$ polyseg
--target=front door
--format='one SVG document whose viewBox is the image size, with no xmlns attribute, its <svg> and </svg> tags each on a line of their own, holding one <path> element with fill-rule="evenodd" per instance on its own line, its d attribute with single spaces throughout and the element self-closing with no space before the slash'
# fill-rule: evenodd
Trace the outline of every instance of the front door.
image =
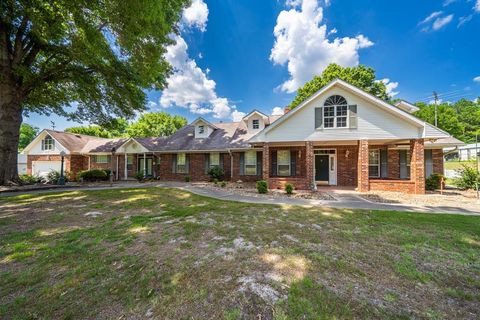
<svg viewBox="0 0 480 320">
<path fill-rule="evenodd" d="M 316 154 L 315 157 L 315 180 L 320 182 L 324 182 L 328 183 L 329 181 L 329 155 L 327 154 Z"/>
<path fill-rule="evenodd" d="M 151 176 L 153 172 L 153 159 L 151 158 L 146 158 L 145 161 L 146 170 L 145 173 L 146 176 Z M 144 172 L 144 160 L 143 158 L 139 158 L 138 167 L 138 171 L 140 172 Z"/>
</svg>

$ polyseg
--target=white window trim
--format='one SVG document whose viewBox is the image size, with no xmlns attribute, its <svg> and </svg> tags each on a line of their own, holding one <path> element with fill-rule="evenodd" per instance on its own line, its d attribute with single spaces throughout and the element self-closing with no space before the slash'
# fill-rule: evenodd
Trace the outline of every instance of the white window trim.
<svg viewBox="0 0 480 320">
<path fill-rule="evenodd" d="M 100 164 L 107 164 L 109 163 L 108 159 L 108 155 L 96 155 L 95 158 L 95 163 Z M 99 161 L 99 157 L 105 157 L 106 160 L 104 161 Z"/>
<path fill-rule="evenodd" d="M 205 126 L 203 125 L 199 125 L 198 128 L 198 134 L 202 134 L 201 135 L 205 134 Z"/>
<path fill-rule="evenodd" d="M 291 154 L 290 150 L 278 150 L 277 153 L 277 176 L 291 176 Z M 280 152 L 288 152 L 288 164 L 281 164 L 279 160 L 278 153 Z M 288 174 L 280 174 L 280 169 L 279 171 L 280 166 L 285 166 L 288 165 Z"/>
<path fill-rule="evenodd" d="M 253 119 L 252 122 L 252 129 L 256 130 L 260 129 L 260 120 L 258 119 Z"/>
<path fill-rule="evenodd" d="M 380 149 L 370 149 L 369 152 L 369 156 L 370 154 L 370 152 L 376 152 L 378 155 L 378 164 L 371 164 L 370 162 L 370 155 L 368 161 L 369 171 L 369 178 L 379 178 L 381 175 L 381 158 Z M 376 176 L 372 176 L 370 171 L 370 167 L 374 167 L 374 166 L 378 167 L 378 171 L 377 169 L 378 174 Z"/>
<path fill-rule="evenodd" d="M 244 154 L 244 175 L 249 175 L 254 176 L 252 175 L 257 175 L 258 168 L 257 167 L 257 161 L 256 157 L 257 155 L 256 151 L 250 150 L 252 151 L 246 151 Z M 253 164 L 248 164 L 247 161 L 247 154 L 252 154 L 254 155 L 254 159 L 255 173 L 247 173 L 247 166 L 253 166 Z"/>
<path fill-rule="evenodd" d="M 44 151 L 51 151 L 55 149 L 55 141 L 51 136 L 47 135 L 43 140 L 42 138 L 41 146 L 41 150 Z M 47 139 L 48 139 L 50 143 L 48 144 L 49 148 L 46 148 L 46 144 L 45 143 Z"/>
<path fill-rule="evenodd" d="M 350 112 L 348 104 L 347 105 L 337 105 L 323 106 L 322 123 L 321 129 L 328 129 L 326 130 L 333 129 L 348 129 L 350 126 L 349 119 L 350 121 Z M 328 116 L 327 118 L 333 119 L 333 122 L 334 126 L 332 127 L 325 127 L 325 108 L 329 108 L 327 107 L 334 107 L 334 116 Z M 347 110 L 347 112 L 346 116 L 337 116 L 337 107 L 343 107 L 346 106 Z M 346 117 L 346 126 L 342 127 L 337 127 L 337 118 L 339 117 Z"/>
<path fill-rule="evenodd" d="M 218 152 L 213 152 L 209 154 L 209 167 L 212 168 L 216 166 L 220 166 L 220 153 Z M 212 156 L 216 156 L 218 160 L 218 163 L 213 163 L 212 158 Z"/>
</svg>

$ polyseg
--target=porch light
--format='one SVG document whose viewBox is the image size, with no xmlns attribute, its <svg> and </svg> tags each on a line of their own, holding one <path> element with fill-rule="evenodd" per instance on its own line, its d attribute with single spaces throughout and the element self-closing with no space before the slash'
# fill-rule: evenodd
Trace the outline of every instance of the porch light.
<svg viewBox="0 0 480 320">
<path fill-rule="evenodd" d="M 350 151 L 348 150 L 346 150 L 345 154 L 345 158 L 348 159 L 349 157 Z"/>
</svg>

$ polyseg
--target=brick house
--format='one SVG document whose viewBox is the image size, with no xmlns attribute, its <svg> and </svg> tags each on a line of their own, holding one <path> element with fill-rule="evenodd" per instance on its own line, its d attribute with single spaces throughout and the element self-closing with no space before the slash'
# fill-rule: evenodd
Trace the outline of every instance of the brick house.
<svg viewBox="0 0 480 320">
<path fill-rule="evenodd" d="M 59 170 L 59 152 L 65 152 L 65 169 L 74 174 L 79 171 L 97 168 L 111 169 L 117 180 L 133 178 L 137 172 L 162 180 L 183 180 L 188 176 L 193 181 L 204 181 L 209 179 L 207 172 L 211 167 L 218 166 L 224 168 L 226 181 L 249 181 L 266 180 L 270 188 L 281 188 L 287 183 L 291 183 L 298 189 L 314 189 L 320 185 L 356 187 L 358 191 L 387 190 L 421 194 L 425 192 L 425 179 L 433 173 L 443 173 L 443 148 L 464 144 L 445 132 L 411 115 L 418 108 L 402 100 L 394 106 L 342 80 L 334 80 L 291 111 L 281 116 L 268 116 L 254 109 L 239 122 L 215 123 L 199 118 L 167 137 L 105 139 L 44 129 L 24 151 L 27 156 L 27 172 L 34 174 L 42 174 L 51 169 Z"/>
</svg>

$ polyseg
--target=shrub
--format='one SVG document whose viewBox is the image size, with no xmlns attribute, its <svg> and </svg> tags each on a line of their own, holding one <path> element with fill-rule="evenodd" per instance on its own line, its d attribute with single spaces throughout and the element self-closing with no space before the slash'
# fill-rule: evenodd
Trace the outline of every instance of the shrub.
<svg viewBox="0 0 480 320">
<path fill-rule="evenodd" d="M 207 173 L 209 173 L 208 174 L 212 180 L 217 179 L 217 181 L 223 179 L 224 175 L 225 174 L 223 169 L 222 168 L 218 166 L 213 166 L 215 167 L 210 168 Z"/>
<path fill-rule="evenodd" d="M 256 182 L 256 186 L 258 193 L 262 194 L 266 194 L 268 191 L 268 185 L 266 181 L 264 180 L 260 180 Z"/>
<path fill-rule="evenodd" d="M 189 176 L 185 176 L 184 180 L 186 181 L 184 182 L 190 182 L 191 181 L 191 177 Z"/>
<path fill-rule="evenodd" d="M 143 172 L 142 171 L 138 171 L 135 175 L 136 180 L 139 182 L 140 182 L 144 181 L 145 177 Z"/>
<path fill-rule="evenodd" d="M 227 186 L 227 182 L 226 181 L 222 181 L 220 185 L 223 189 L 224 188 Z"/>
<path fill-rule="evenodd" d="M 477 169 L 470 166 L 464 165 L 462 165 L 462 168 L 457 170 L 461 177 L 455 180 L 455 184 L 461 189 L 476 189 L 477 187 L 477 183 L 480 183 L 480 173 Z"/>
<path fill-rule="evenodd" d="M 437 173 L 433 173 L 426 179 L 425 184 L 425 188 L 432 191 L 435 190 L 440 189 L 443 177 L 443 175 Z"/>
<path fill-rule="evenodd" d="M 110 177 L 111 171 L 110 169 L 104 169 L 102 170 L 106 172 L 104 173 L 106 173 L 108 178 Z"/>
<path fill-rule="evenodd" d="M 215 178 L 214 177 L 213 182 L 216 186 L 217 185 L 219 181 L 219 179 Z"/>
<path fill-rule="evenodd" d="M 23 184 L 28 185 L 35 184 L 41 182 L 41 178 L 40 177 L 29 174 L 21 174 L 23 175 L 19 175 L 19 177 Z"/>
<path fill-rule="evenodd" d="M 285 190 L 287 194 L 292 194 L 294 189 L 294 186 L 293 185 L 288 183 L 288 184 L 285 185 Z"/>
<path fill-rule="evenodd" d="M 43 179 L 44 182 L 50 184 L 57 184 L 58 181 L 60 177 L 60 173 L 59 171 L 51 170 Z M 65 181 L 67 181 L 67 177 L 65 175 Z"/>
<path fill-rule="evenodd" d="M 91 182 L 98 181 L 103 181 L 108 180 L 109 176 L 106 171 L 107 170 L 95 169 L 91 169 L 93 170 L 80 171 L 77 175 L 77 179 L 83 181 L 87 181 Z"/>
</svg>

